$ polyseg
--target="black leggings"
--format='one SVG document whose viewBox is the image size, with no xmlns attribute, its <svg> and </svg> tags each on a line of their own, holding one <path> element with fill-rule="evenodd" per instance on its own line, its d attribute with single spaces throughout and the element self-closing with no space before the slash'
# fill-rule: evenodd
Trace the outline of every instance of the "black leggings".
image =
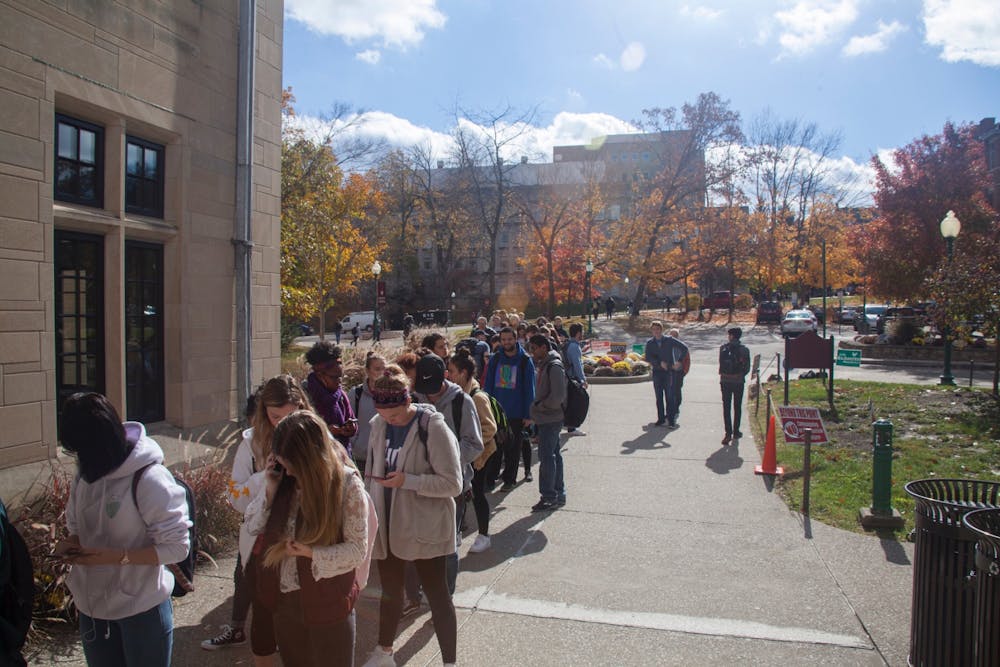
<svg viewBox="0 0 1000 667">
<path fill-rule="evenodd" d="M 413 560 L 425 595 L 431 608 L 433 624 L 444 663 L 455 663 L 457 647 L 457 622 L 455 610 L 447 588 L 446 575 L 446 555 L 433 558 Z M 399 621 L 402 615 L 405 562 L 390 553 L 385 559 L 377 561 L 382 589 L 379 614 L 378 642 L 380 646 L 392 646 L 396 635 Z"/>
<path fill-rule="evenodd" d="M 523 419 L 508 419 L 513 435 L 511 441 L 506 444 L 504 451 L 505 466 L 501 477 L 505 483 L 514 484 L 516 480 L 520 461 L 524 464 L 525 474 L 530 473 L 532 457 L 531 443 L 524 433 Z"/>
<path fill-rule="evenodd" d="M 488 466 L 484 465 L 481 469 L 475 470 L 472 482 L 473 505 L 477 521 L 479 534 L 489 536 L 490 505 L 485 492 L 488 474 L 487 469 Z"/>
</svg>

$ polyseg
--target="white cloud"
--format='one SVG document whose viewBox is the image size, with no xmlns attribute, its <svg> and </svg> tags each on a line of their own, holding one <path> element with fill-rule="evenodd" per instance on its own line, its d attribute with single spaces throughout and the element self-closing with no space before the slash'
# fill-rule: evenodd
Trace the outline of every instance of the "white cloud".
<svg viewBox="0 0 1000 667">
<path fill-rule="evenodd" d="M 622 52 L 619 60 L 621 67 L 624 71 L 634 71 L 640 68 L 645 60 L 646 52 L 642 43 L 638 42 L 630 42 Z"/>
<path fill-rule="evenodd" d="M 614 69 L 615 65 L 613 61 L 609 57 L 603 53 L 600 53 L 593 57 L 592 61 L 596 64 L 604 68 L 609 69 Z"/>
<path fill-rule="evenodd" d="M 447 17 L 436 8 L 436 0 L 286 0 L 285 13 L 287 17 L 305 24 L 312 30 L 319 33 L 339 36 L 348 42 L 375 39 L 384 45 L 402 48 L 419 44 L 427 29 L 438 29 L 444 26 Z"/>
<path fill-rule="evenodd" d="M 834 36 L 854 22 L 858 17 L 857 0 L 799 0 L 793 7 L 775 13 L 774 17 L 781 30 L 778 40 L 784 55 L 803 55 L 832 40 Z"/>
<path fill-rule="evenodd" d="M 373 49 L 362 51 L 355 54 L 355 58 L 360 61 L 367 63 L 371 65 L 375 65 L 379 63 L 381 56 L 380 51 Z"/>
<path fill-rule="evenodd" d="M 965 60 L 982 66 L 1000 67 L 1000 8 L 995 0 L 924 0 L 923 17 L 927 43 L 942 48 L 941 58 L 947 62 L 959 62 Z"/>
<path fill-rule="evenodd" d="M 712 21 L 720 17 L 725 11 L 701 5 L 693 7 L 685 3 L 680 9 L 680 15 L 684 17 L 707 21 Z"/>
<path fill-rule="evenodd" d="M 888 47 L 890 41 L 898 34 L 906 30 L 906 27 L 897 21 L 887 24 L 880 20 L 878 24 L 878 29 L 874 34 L 852 37 L 842 49 L 843 55 L 850 57 L 885 51 Z"/>
</svg>

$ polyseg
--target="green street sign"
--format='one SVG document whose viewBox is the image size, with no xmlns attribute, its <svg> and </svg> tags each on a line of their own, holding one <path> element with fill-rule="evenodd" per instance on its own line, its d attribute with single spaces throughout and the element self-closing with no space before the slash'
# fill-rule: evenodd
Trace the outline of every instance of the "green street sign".
<svg viewBox="0 0 1000 667">
<path fill-rule="evenodd" d="M 837 354 L 836 365 L 841 366 L 861 367 L 861 350 L 839 349 Z"/>
<path fill-rule="evenodd" d="M 640 343 L 641 344 L 632 344 L 632 352 L 638 354 L 643 355 L 645 352 L 645 345 Z"/>
</svg>

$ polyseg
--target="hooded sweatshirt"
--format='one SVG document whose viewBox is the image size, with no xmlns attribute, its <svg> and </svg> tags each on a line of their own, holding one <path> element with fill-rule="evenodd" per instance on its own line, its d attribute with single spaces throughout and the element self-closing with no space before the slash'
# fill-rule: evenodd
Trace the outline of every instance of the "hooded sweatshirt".
<svg viewBox="0 0 1000 667">
<path fill-rule="evenodd" d="M 562 422 L 564 418 L 564 406 L 567 394 L 566 385 L 566 375 L 562 361 L 557 351 L 550 350 L 544 360 L 539 364 L 536 376 L 535 399 L 531 406 L 531 419 L 538 424 L 546 424 L 558 422 Z"/>
<path fill-rule="evenodd" d="M 486 373 L 483 388 L 501 404 L 508 419 L 530 419 L 530 408 L 534 398 L 534 387 L 535 367 L 531 358 L 518 343 L 514 357 L 508 356 L 502 349 L 490 357 Z"/>
<path fill-rule="evenodd" d="M 243 515 L 251 501 L 265 487 L 266 483 L 263 458 L 259 452 L 255 452 L 252 447 L 253 439 L 253 428 L 243 430 L 243 438 L 237 450 L 233 465 L 231 480 L 229 484 L 230 496 L 230 501 L 233 507 Z M 246 522 L 241 522 L 239 537 L 239 550 L 242 566 L 245 568 L 249 559 L 255 538 L 247 530 Z"/>
<path fill-rule="evenodd" d="M 352 408 L 356 405 L 355 416 L 358 420 L 358 431 L 351 440 L 351 452 L 355 461 L 363 463 L 367 457 L 368 441 L 371 429 L 371 421 L 377 413 L 371 391 L 367 379 L 356 387 L 352 387 L 347 394 Z M 362 388 L 360 399 L 356 398 L 358 386 Z"/>
<path fill-rule="evenodd" d="M 161 565 L 128 565 L 72 566 L 67 578 L 67 584 L 80 611 L 92 618 L 118 620 L 136 615 L 157 606 L 169 598 L 174 585 L 174 576 L 162 565 L 175 563 L 184 559 L 190 548 L 188 530 L 192 524 L 188 516 L 185 491 L 162 464 L 164 454 L 156 442 L 146 436 L 143 424 L 124 421 L 127 440 L 132 446 L 126 460 L 118 467 L 91 484 L 78 476 L 73 481 L 66 509 L 67 525 L 70 534 L 79 536 L 81 548 L 107 548 L 133 551 L 153 545 Z M 150 464 L 154 464 L 143 473 L 136 488 L 136 503 L 132 497 L 133 473 Z"/>
<path fill-rule="evenodd" d="M 471 481 L 474 474 L 472 463 L 484 452 L 484 444 L 478 416 L 472 397 L 465 393 L 460 386 L 446 379 L 444 392 L 433 402 L 425 394 L 416 394 L 421 403 L 430 403 L 443 416 L 448 427 L 456 436 L 459 442 L 460 462 L 463 474 L 463 491 L 471 488 Z M 462 401 L 461 431 L 459 433 L 455 428 L 452 404 L 454 400 Z"/>
</svg>

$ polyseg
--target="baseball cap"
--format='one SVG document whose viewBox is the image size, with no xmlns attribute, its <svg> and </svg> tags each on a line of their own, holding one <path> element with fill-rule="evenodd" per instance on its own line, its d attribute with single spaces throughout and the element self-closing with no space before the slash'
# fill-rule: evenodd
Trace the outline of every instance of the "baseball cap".
<svg viewBox="0 0 1000 667">
<path fill-rule="evenodd" d="M 414 391 L 425 395 L 438 393 L 440 391 L 445 379 L 445 365 L 443 360 L 435 354 L 431 353 L 420 358 L 417 362 L 415 369 L 415 374 Z"/>
</svg>

